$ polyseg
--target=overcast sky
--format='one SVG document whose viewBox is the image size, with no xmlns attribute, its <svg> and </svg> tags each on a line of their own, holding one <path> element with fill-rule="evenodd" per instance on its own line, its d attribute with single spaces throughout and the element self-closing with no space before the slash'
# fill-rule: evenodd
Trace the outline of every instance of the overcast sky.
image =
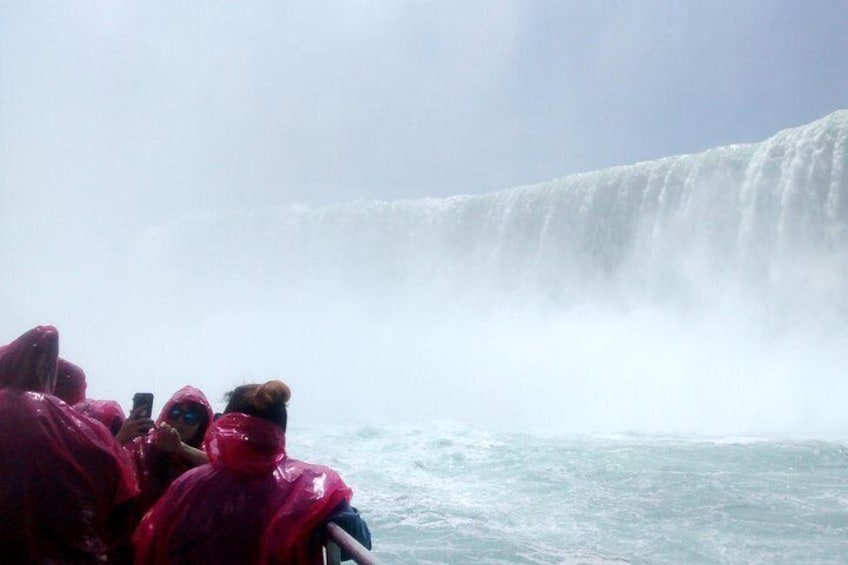
<svg viewBox="0 0 848 565">
<path fill-rule="evenodd" d="M 470 1 L 460 2 L 346 1 L 332 2 L 2 2 L 0 10 L 0 129 L 3 206 L 76 211 L 94 220 L 114 214 L 145 223 L 174 210 L 262 206 L 282 203 L 429 196 L 491 191 L 586 171 L 735 143 L 761 140 L 784 128 L 801 125 L 848 105 L 848 4 L 842 1 L 582 2 Z"/>
<path fill-rule="evenodd" d="M 760 141 L 785 128 L 806 124 L 848 105 L 848 3 L 843 0 L 788 1 L 413 1 L 196 2 L 26 1 L 0 0 L 0 261 L 6 267 L 0 287 L 0 342 L 6 342 L 37 323 L 75 324 L 100 301 L 104 310 L 113 310 L 114 275 L 137 233 L 199 210 L 237 210 L 291 203 L 319 204 L 367 198 L 387 199 L 488 192 L 583 172 L 735 143 Z M 70 339 L 122 328 L 77 328 Z"/>
</svg>

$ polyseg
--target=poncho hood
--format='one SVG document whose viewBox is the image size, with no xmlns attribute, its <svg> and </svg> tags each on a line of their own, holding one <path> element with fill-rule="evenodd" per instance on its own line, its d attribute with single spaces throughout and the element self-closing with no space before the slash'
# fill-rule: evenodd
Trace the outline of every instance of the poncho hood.
<svg viewBox="0 0 848 565">
<path fill-rule="evenodd" d="M 111 400 L 97 400 L 87 399 L 73 406 L 87 416 L 103 423 L 115 436 L 125 422 L 126 418 L 123 408 L 117 401 Z"/>
<path fill-rule="evenodd" d="M 164 405 L 156 421 L 157 425 L 167 422 L 168 413 L 176 405 L 191 402 L 202 406 L 206 415 L 205 420 L 196 437 L 190 444 L 193 447 L 199 448 L 203 441 L 203 439 L 213 420 L 214 414 L 211 405 L 203 392 L 199 389 L 190 385 L 186 385 L 173 394 L 169 400 Z"/>
<path fill-rule="evenodd" d="M 239 413 L 230 413 L 222 416 L 214 423 L 205 440 L 205 448 L 212 464 L 222 466 L 235 473 L 252 475 L 266 473 L 275 467 L 280 460 L 286 456 L 285 447 L 285 434 L 280 426 L 263 419 Z"/>
<path fill-rule="evenodd" d="M 57 372 L 56 381 L 53 394 L 70 405 L 74 405 L 83 401 L 85 398 L 87 387 L 86 375 L 82 368 L 60 357 L 59 356 L 57 364 Z"/>
<path fill-rule="evenodd" d="M 57 328 L 47 325 L 31 329 L 0 349 L 0 387 L 6 387 L 17 388 L 34 392 L 53 393 L 56 379 L 59 344 L 59 338 Z"/>
</svg>

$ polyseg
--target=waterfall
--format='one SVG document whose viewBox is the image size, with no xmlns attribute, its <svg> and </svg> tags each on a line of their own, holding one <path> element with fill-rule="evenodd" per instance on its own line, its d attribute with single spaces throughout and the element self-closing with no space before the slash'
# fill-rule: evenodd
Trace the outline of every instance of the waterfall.
<svg viewBox="0 0 848 565">
<path fill-rule="evenodd" d="M 783 131 L 764 142 L 731 146 L 572 176 L 488 194 L 392 201 L 358 201 L 319 207 L 289 206 L 238 214 L 212 214 L 150 231 L 140 245 L 141 272 L 165 270 L 161 293 L 175 293 L 188 318 L 206 318 L 210 328 L 226 323 L 247 335 L 261 326 L 255 349 L 241 349 L 248 359 L 273 358 L 274 364 L 332 383 L 340 398 L 353 398 L 377 412 L 406 415 L 417 400 L 427 403 L 421 415 L 454 418 L 468 403 L 489 405 L 494 412 L 475 416 L 492 423 L 533 415 L 532 424 L 551 428 L 722 431 L 832 429 L 848 422 L 839 410 L 818 410 L 816 390 L 847 392 L 837 371 L 848 307 L 848 111 L 839 111 L 808 125 Z M 365 399 L 368 386 L 392 407 Z M 710 411 L 720 412 L 713 426 L 701 426 Z"/>
</svg>

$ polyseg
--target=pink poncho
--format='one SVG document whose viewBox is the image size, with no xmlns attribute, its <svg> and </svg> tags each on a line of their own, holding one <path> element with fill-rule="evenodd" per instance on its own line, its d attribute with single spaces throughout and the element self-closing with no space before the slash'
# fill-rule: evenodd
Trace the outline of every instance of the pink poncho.
<svg viewBox="0 0 848 565">
<path fill-rule="evenodd" d="M 269 563 L 292 564 L 322 563 L 321 549 L 312 534 L 341 502 L 350 500 L 352 492 L 332 469 L 287 458 L 285 450 L 285 434 L 279 426 L 262 419 L 238 413 L 230 413 L 221 417 L 207 434 L 205 447 L 211 462 L 188 472 L 176 481 L 145 518 L 134 534 L 137 562 L 141 564 L 187 563 L 222 564 L 238 563 L 249 564 Z"/>
<path fill-rule="evenodd" d="M 125 446 L 135 467 L 139 483 L 140 491 L 138 514 L 139 519 L 161 496 L 174 480 L 194 466 L 178 454 L 165 453 L 155 445 L 155 436 L 158 431 L 154 429 L 149 434 L 138 437 Z M 157 425 L 167 421 L 167 415 L 174 405 L 189 402 L 198 404 L 203 407 L 206 417 L 204 424 L 198 431 L 196 440 L 189 443 L 192 447 L 201 448 L 204 435 L 213 419 L 213 412 L 210 404 L 203 392 L 189 384 L 177 391 L 164 405 L 156 421 Z"/>
<path fill-rule="evenodd" d="M 135 476 L 124 452 L 109 431 L 50 394 L 55 379 L 58 348 L 58 333 L 52 326 L 41 326 L 28 332 L 0 350 L 0 469 L 0 563 L 92 563 L 105 561 L 111 544 L 129 533 L 120 531 L 121 522 L 114 522 L 115 507 L 137 495 Z"/>
</svg>

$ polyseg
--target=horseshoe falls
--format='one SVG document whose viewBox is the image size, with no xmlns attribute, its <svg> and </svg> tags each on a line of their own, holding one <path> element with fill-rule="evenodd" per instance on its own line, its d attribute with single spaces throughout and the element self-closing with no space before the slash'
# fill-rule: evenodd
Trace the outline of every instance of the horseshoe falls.
<svg viewBox="0 0 848 565">
<path fill-rule="evenodd" d="M 848 331 L 848 111 L 839 111 L 805 126 L 781 131 L 770 139 L 566 177 L 492 193 L 394 201 L 366 201 L 194 215 L 148 230 L 134 243 L 125 300 L 148 304 L 135 318 L 148 350 L 136 370 L 155 375 L 165 354 L 172 374 L 188 375 L 212 397 L 240 381 L 280 377 L 292 385 L 290 444 L 291 454 L 336 466 L 355 489 L 355 500 L 374 530 L 375 554 L 390 563 L 841 563 L 848 554 L 848 455 L 841 444 L 848 428 L 848 383 L 844 367 Z M 179 346 L 159 332 L 163 319 L 180 331 Z M 168 395 L 163 377 L 155 377 L 156 395 Z"/>
<path fill-rule="evenodd" d="M 344 402 L 352 407 L 320 420 L 461 421 L 477 426 L 562 432 L 787 433 L 839 433 L 848 423 L 842 400 L 848 391 L 841 364 L 848 340 L 848 113 L 842 110 L 801 128 L 786 130 L 761 143 L 738 145 L 594 172 L 488 194 L 394 201 L 359 201 L 312 208 L 293 206 L 247 212 L 198 215 L 147 231 L 137 242 L 135 272 L 124 286 L 151 305 L 139 318 L 153 340 L 161 318 L 178 316 L 190 351 L 216 361 L 219 378 L 273 374 L 289 378 L 314 401 L 303 412 L 317 415 L 325 402 Z"/>
</svg>

